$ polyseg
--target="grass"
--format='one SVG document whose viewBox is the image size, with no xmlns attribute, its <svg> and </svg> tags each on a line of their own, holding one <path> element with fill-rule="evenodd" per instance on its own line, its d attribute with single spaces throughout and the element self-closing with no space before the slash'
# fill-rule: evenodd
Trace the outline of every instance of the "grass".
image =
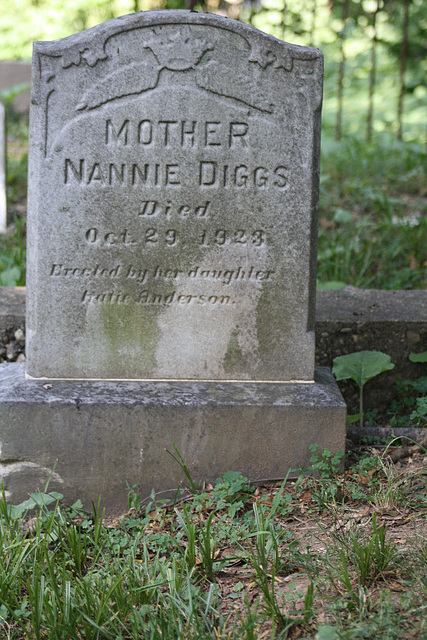
<svg viewBox="0 0 427 640">
<path fill-rule="evenodd" d="M 421 147 L 378 139 L 375 145 L 368 146 L 356 138 L 348 138 L 339 144 L 326 138 L 323 147 L 321 183 L 318 258 L 318 279 L 324 284 L 333 282 L 352 285 L 360 288 L 399 289 L 425 288 L 427 284 L 427 254 L 425 244 L 427 232 L 427 209 L 425 186 L 426 155 Z"/>
<path fill-rule="evenodd" d="M 25 504 L 13 507 L 0 500 L 0 542 L 2 550 L 0 569 L 0 637 L 15 640 L 176 638 L 203 639 L 291 639 L 333 640 L 359 638 L 427 638 L 427 548 L 426 527 L 427 504 L 422 496 L 427 484 L 421 458 L 392 473 L 389 464 L 377 453 L 364 451 L 343 474 L 336 471 L 338 460 L 316 453 L 313 459 L 314 470 L 320 471 L 317 478 L 303 472 L 297 481 L 283 482 L 281 486 L 254 487 L 238 472 L 229 472 L 214 484 L 171 505 L 156 501 L 154 493 L 146 506 L 142 505 L 134 486 L 129 493 L 130 512 L 120 517 L 107 519 L 98 503 L 88 513 L 79 502 L 67 507 L 59 494 L 34 493 Z M 390 486 L 397 481 L 399 489 L 392 500 Z"/>
<path fill-rule="evenodd" d="M 338 143 L 331 138 L 325 125 L 322 148 L 319 215 L 318 280 L 320 288 L 340 288 L 346 284 L 362 288 L 395 289 L 424 289 L 427 285 L 427 254 L 425 246 L 427 231 L 427 209 L 425 183 L 426 155 L 421 146 L 415 144 L 399 143 L 386 136 L 378 136 L 373 144 L 367 145 L 357 137 L 349 137 Z M 26 209 L 26 189 L 28 121 L 14 115 L 8 122 L 8 190 L 9 210 L 15 217 L 8 237 L 0 237 L 0 285 L 25 284 L 25 225 L 21 217 Z"/>
</svg>

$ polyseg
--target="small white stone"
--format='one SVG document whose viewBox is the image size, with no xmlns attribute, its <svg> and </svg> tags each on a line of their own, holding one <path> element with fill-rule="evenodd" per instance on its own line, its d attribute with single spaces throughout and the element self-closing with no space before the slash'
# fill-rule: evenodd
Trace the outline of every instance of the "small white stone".
<svg viewBox="0 0 427 640">
<path fill-rule="evenodd" d="M 25 334 L 23 330 L 19 328 L 15 331 L 14 336 L 17 341 L 24 341 L 25 339 Z"/>
<path fill-rule="evenodd" d="M 8 360 L 12 360 L 15 358 L 18 348 L 16 342 L 11 342 L 6 345 L 6 356 Z"/>
</svg>

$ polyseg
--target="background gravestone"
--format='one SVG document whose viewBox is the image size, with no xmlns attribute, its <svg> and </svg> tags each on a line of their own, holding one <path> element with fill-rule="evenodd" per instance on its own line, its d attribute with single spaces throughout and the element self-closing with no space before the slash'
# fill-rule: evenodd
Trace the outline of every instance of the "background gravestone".
<svg viewBox="0 0 427 640">
<path fill-rule="evenodd" d="M 5 108 L 2 102 L 0 100 L 0 233 L 6 231 L 7 225 L 7 209 L 6 186 L 6 127 Z"/>
<path fill-rule="evenodd" d="M 29 85 L 31 78 L 31 63 L 20 60 L 0 60 L 0 92 L 7 92 L 18 87 L 25 90 L 20 91 L 12 101 L 11 107 L 14 112 L 22 114 L 28 114 L 30 106 L 30 92 Z M 24 89 L 24 85 L 28 86 Z"/>
<path fill-rule="evenodd" d="M 254 380 L 314 380 L 314 317 L 319 148 L 323 61 L 320 51 L 286 44 L 236 22 L 205 15 L 171 12 L 128 16 L 61 41 L 34 44 L 29 171 L 27 373 L 33 377 L 64 378 Z"/>
<path fill-rule="evenodd" d="M 186 479 L 180 466 L 172 464 L 167 451 L 176 445 L 193 479 L 213 481 L 227 470 L 238 470 L 252 480 L 277 478 L 310 462 L 312 442 L 334 453 L 345 446 L 345 405 L 329 370 L 314 368 L 314 305 L 322 58 L 319 51 L 287 45 L 248 26 L 213 15 L 179 11 L 157 11 L 122 17 L 58 42 L 34 44 L 30 145 L 28 235 L 27 380 L 21 364 L 0 365 L 0 473 L 10 500 L 17 502 L 50 478 L 50 488 L 61 491 L 70 502 L 80 498 L 87 506 L 100 495 L 110 512 L 127 510 L 127 486 L 138 484 L 143 495 L 161 491 L 175 495 L 179 482 Z"/>
</svg>

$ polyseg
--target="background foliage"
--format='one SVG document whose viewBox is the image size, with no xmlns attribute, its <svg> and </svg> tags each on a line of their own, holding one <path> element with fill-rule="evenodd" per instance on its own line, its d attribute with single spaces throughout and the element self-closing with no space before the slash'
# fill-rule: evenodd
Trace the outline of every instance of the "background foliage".
<svg viewBox="0 0 427 640">
<path fill-rule="evenodd" d="M 295 44 L 317 46 L 325 55 L 325 86 L 324 127 L 338 138 L 343 134 L 365 135 L 369 140 L 374 133 L 388 132 L 404 140 L 422 144 L 426 142 L 427 89 L 425 85 L 427 62 L 425 54 L 427 43 L 427 17 L 424 0 L 276 0 L 0 0 L 1 23 L 0 28 L 0 59 L 30 59 L 32 41 L 61 38 L 114 17 L 135 11 L 162 8 L 187 8 L 220 13 L 249 23 L 266 32 Z"/>
</svg>

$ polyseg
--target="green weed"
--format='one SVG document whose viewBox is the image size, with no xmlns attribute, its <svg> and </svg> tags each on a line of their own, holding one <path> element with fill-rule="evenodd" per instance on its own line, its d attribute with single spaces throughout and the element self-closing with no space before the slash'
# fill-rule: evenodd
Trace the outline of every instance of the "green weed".
<svg viewBox="0 0 427 640">
<path fill-rule="evenodd" d="M 417 398 L 417 404 L 416 409 L 412 412 L 411 416 L 410 416 L 416 427 L 427 427 L 427 396 L 423 396 L 425 397 Z"/>
<path fill-rule="evenodd" d="M 350 417 L 350 422 L 359 419 L 360 427 L 363 427 L 364 415 L 363 393 L 365 384 L 370 380 L 383 372 L 393 369 L 395 365 L 391 361 L 390 356 L 381 352 L 373 351 L 362 351 L 336 357 L 333 362 L 333 373 L 337 381 L 351 379 L 356 383 L 359 389 L 359 414 Z"/>
<path fill-rule="evenodd" d="M 227 509 L 228 514 L 232 519 L 243 509 L 255 491 L 254 487 L 248 484 L 248 479 L 239 472 L 227 472 L 216 480 L 212 493 L 212 502 L 217 510 Z"/>
<path fill-rule="evenodd" d="M 378 527 L 375 513 L 372 517 L 372 526 L 370 531 L 366 533 L 358 528 L 354 528 L 342 535 L 334 534 L 334 538 L 336 542 L 335 550 L 339 556 L 338 572 L 329 574 L 334 585 L 338 576 L 353 601 L 358 601 L 360 596 L 359 588 L 363 588 L 379 579 L 384 578 L 386 574 L 396 570 L 398 559 L 398 552 L 394 542 L 386 539 L 387 529 L 385 525 Z"/>
<path fill-rule="evenodd" d="M 316 473 L 317 472 L 322 479 L 332 479 L 341 470 L 344 453 L 343 451 L 337 451 L 334 455 L 326 447 L 321 454 L 317 453 L 318 449 L 318 445 L 316 443 L 309 446 L 309 448 L 312 453 L 310 460 L 310 469 Z"/>
<path fill-rule="evenodd" d="M 407 427 L 413 426 L 418 427 L 424 426 L 423 421 L 423 407 L 425 400 L 423 399 L 427 393 L 427 376 L 422 376 L 414 380 L 404 380 L 400 377 L 396 379 L 395 383 L 396 387 L 396 397 L 391 403 L 387 412 L 389 416 L 390 426 L 394 428 Z"/>
<path fill-rule="evenodd" d="M 411 352 L 409 355 L 409 360 L 414 363 L 427 363 L 427 351 L 423 351 L 425 352 L 417 353 Z"/>
</svg>

